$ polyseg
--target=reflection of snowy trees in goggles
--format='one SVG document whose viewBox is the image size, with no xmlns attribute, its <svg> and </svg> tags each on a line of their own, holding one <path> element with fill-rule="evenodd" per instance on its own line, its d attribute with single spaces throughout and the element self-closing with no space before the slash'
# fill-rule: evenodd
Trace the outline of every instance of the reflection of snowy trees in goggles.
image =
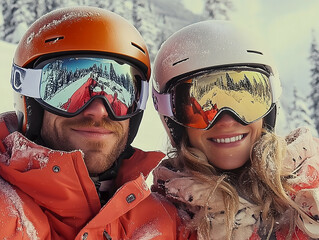
<svg viewBox="0 0 319 240">
<path fill-rule="evenodd" d="M 260 99 L 260 101 L 267 101 L 271 100 L 269 95 L 270 91 L 270 87 L 268 82 L 268 78 L 264 74 L 256 72 L 243 72 L 225 72 L 224 74 L 220 74 L 216 75 L 215 80 L 213 75 L 206 75 L 196 78 L 192 81 L 194 82 L 193 89 L 197 92 L 192 92 L 191 94 L 198 96 L 198 100 L 204 96 L 216 87 L 226 91 L 235 91 L 236 94 L 239 91 L 246 91 Z"/>
<path fill-rule="evenodd" d="M 41 99 L 47 104 L 59 110 L 70 113 L 74 113 L 81 109 L 93 96 L 104 96 L 107 100 L 115 115 L 122 116 L 136 111 L 136 104 L 139 100 L 141 88 L 140 85 L 140 80 L 142 80 L 142 74 L 135 68 L 125 63 L 121 64 L 113 60 L 94 58 L 71 58 L 69 59 L 62 59 L 56 60 L 47 64 L 43 67 L 40 91 Z"/>
<path fill-rule="evenodd" d="M 184 125 L 197 128 L 207 128 L 212 124 L 220 112 L 227 110 L 236 115 L 243 123 L 248 124 L 264 116 L 271 109 L 272 103 L 272 96 L 271 89 L 268 77 L 263 73 L 255 71 L 247 71 L 227 70 L 229 71 L 208 72 L 198 76 L 184 80 L 179 81 L 171 90 L 173 93 L 173 98 L 174 114 L 176 121 Z"/>
</svg>

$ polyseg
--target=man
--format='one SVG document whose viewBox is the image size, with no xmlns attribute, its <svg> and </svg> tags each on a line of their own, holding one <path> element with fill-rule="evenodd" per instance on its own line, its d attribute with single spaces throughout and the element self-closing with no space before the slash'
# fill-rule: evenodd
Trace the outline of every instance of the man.
<svg viewBox="0 0 319 240">
<path fill-rule="evenodd" d="M 54 11 L 37 20 L 29 29 L 19 43 L 14 58 L 11 81 L 15 94 L 15 104 L 16 112 L 4 113 L 0 118 L 0 239 L 162 239 L 178 239 L 178 220 L 175 208 L 151 194 L 143 179 L 163 157 L 162 153 L 154 152 L 144 152 L 131 146 L 141 120 L 147 97 L 150 72 L 149 56 L 143 40 L 134 27 L 121 17 L 105 10 L 91 7 L 78 7 Z M 80 94 L 72 95 L 92 78 L 100 85 L 86 91 L 94 92 L 89 100 L 83 101 Z M 119 111 L 116 104 L 111 104 L 106 96 L 114 97 L 128 108 L 124 111 Z M 62 107 L 68 100 L 72 101 L 72 108 Z"/>
</svg>

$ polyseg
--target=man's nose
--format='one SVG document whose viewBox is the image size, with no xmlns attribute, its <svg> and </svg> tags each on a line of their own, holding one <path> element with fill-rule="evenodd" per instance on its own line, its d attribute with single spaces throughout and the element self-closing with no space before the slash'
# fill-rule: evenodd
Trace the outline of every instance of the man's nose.
<svg viewBox="0 0 319 240">
<path fill-rule="evenodd" d="M 87 117 L 95 118 L 99 119 L 108 117 L 108 113 L 104 104 L 103 100 L 101 99 L 94 99 L 82 112 L 82 114 Z"/>
</svg>

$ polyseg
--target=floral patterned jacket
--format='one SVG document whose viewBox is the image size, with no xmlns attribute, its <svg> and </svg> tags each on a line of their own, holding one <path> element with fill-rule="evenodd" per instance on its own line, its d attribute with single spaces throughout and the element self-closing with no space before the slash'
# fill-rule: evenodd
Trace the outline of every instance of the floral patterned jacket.
<svg viewBox="0 0 319 240">
<path fill-rule="evenodd" d="M 296 192 L 295 194 L 291 194 L 291 198 L 296 202 L 304 212 L 313 218 L 314 222 L 308 222 L 299 215 L 297 221 L 297 228 L 292 239 L 306 239 L 319 238 L 319 139 L 313 138 L 309 130 L 305 128 L 298 128 L 289 134 L 286 138 L 288 145 L 284 165 L 288 170 L 295 173 L 296 177 L 289 180 Z M 205 183 L 201 182 L 189 173 L 173 168 L 169 161 L 172 160 L 166 160 L 154 170 L 154 184 L 153 189 L 162 193 L 169 199 L 175 203 L 179 209 L 180 214 L 186 222 L 192 222 L 189 220 L 196 218 L 200 213 L 204 205 L 210 208 L 208 217 L 211 218 L 210 239 L 215 240 L 221 240 L 226 238 L 224 206 L 223 199 L 221 193 L 215 192 L 213 198 L 208 198 L 209 194 L 209 186 Z M 258 232 L 260 221 L 260 207 L 240 197 L 239 200 L 239 209 L 235 218 L 235 228 L 233 234 L 233 239 L 248 239 L 252 240 L 265 239 Z M 287 230 L 283 230 L 273 233 L 271 239 L 285 239 L 288 231 L 288 227 L 280 227 Z M 284 219 L 288 216 L 282 216 L 281 224 L 285 225 Z"/>
</svg>

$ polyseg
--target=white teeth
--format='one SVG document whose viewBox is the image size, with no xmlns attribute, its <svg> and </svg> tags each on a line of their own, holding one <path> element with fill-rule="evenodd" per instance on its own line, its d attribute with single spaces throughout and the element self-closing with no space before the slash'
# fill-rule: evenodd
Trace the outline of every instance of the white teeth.
<svg viewBox="0 0 319 240">
<path fill-rule="evenodd" d="M 234 137 L 228 138 L 212 139 L 214 142 L 221 143 L 232 143 L 238 141 L 239 141 L 244 137 L 243 133 L 242 135 L 239 135 Z"/>
</svg>

